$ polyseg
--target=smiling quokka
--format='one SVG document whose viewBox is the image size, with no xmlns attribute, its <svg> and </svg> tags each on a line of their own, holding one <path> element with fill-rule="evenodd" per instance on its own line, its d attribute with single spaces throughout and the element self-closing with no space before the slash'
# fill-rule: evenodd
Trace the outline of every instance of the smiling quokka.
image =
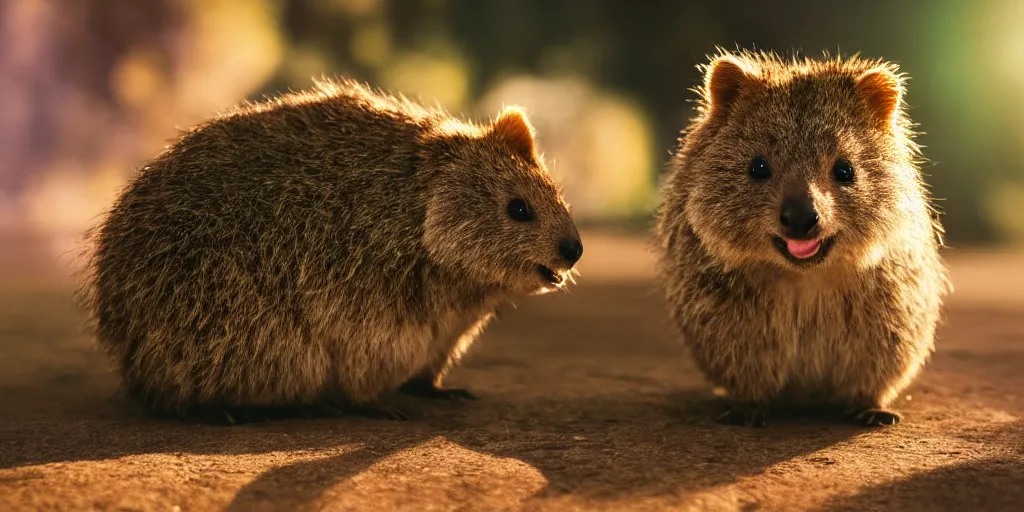
<svg viewBox="0 0 1024 512">
<path fill-rule="evenodd" d="M 113 359 L 127 390 L 153 411 L 216 423 L 239 423 L 295 414 L 331 415 L 353 412 L 381 417 L 404 418 L 403 412 L 379 404 L 379 396 L 391 391 L 432 398 L 473 398 L 468 391 L 440 387 L 443 378 L 485 326 L 500 302 L 564 288 L 583 249 L 567 206 L 536 151 L 532 126 L 518 109 L 506 109 L 489 126 L 480 126 L 349 81 L 321 82 L 314 90 L 243 106 L 188 131 L 138 173 L 89 237 L 91 250 L 80 295 L 99 343 Z"/>
<path fill-rule="evenodd" d="M 892 64 L 858 58 L 786 61 L 772 54 L 722 52 L 706 66 L 699 114 L 685 132 L 665 178 L 655 234 L 669 313 L 702 372 L 730 398 L 730 408 L 720 419 L 735 424 L 764 425 L 770 404 L 838 404 L 852 421 L 867 425 L 896 424 L 901 416 L 887 407 L 918 373 L 931 354 L 942 302 L 951 289 L 939 252 L 942 231 L 917 168 L 919 154 L 903 107 L 904 79 Z"/>
</svg>

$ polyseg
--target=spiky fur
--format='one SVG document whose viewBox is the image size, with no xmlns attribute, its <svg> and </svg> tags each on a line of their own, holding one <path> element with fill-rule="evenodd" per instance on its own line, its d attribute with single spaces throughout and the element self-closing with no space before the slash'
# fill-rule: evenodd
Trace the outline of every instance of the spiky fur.
<svg viewBox="0 0 1024 512">
<path fill-rule="evenodd" d="M 122 375 L 126 388 L 154 410 L 185 413 L 194 407 L 266 407 L 333 403 L 370 404 L 414 378 L 424 378 L 437 385 L 489 321 L 498 304 L 524 295 L 544 293 L 560 288 L 541 279 L 536 265 L 546 265 L 566 278 L 572 265 L 559 257 L 558 242 L 578 235 L 565 203 L 533 147 L 532 130 L 522 112 L 507 108 L 490 127 L 461 121 L 437 108 L 426 108 L 400 96 L 392 96 L 350 80 L 319 81 L 314 89 L 239 107 L 190 130 L 137 173 L 96 228 L 91 231 L 80 301 L 88 310 L 96 338 Z M 505 208 L 512 197 L 525 198 L 536 217 L 528 223 L 510 220 Z"/>
<path fill-rule="evenodd" d="M 920 156 L 903 103 L 904 76 L 890 63 L 859 58 L 784 59 L 774 54 L 720 51 L 706 67 L 697 116 L 684 131 L 676 154 L 668 164 L 654 237 L 670 314 L 702 372 L 737 404 L 766 410 L 771 403 L 825 403 L 842 405 L 852 412 L 884 409 L 909 385 L 930 356 L 943 298 L 952 289 L 939 254 L 942 230 L 919 173 Z M 790 193 L 808 194 L 818 207 L 824 232 L 836 240 L 831 252 L 818 265 L 794 265 L 771 246 L 769 239 L 779 231 L 779 204 Z M 896 88 L 882 93 L 896 104 L 890 123 L 880 126 L 873 121 L 873 106 L 858 87 L 858 80 L 872 73 Z M 741 71 L 735 90 L 725 89 L 716 106 L 712 80 L 716 68 L 722 64 Z M 831 179 L 832 164 L 841 156 L 852 161 L 858 177 L 852 186 L 841 186 Z M 750 161 L 757 153 L 766 156 L 774 173 L 768 183 L 752 182 L 745 173 Z"/>
</svg>

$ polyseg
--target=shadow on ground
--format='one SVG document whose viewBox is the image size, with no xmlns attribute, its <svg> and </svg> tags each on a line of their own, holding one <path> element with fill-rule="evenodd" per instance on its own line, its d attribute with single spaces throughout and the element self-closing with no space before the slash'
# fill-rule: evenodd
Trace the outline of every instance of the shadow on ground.
<svg viewBox="0 0 1024 512">
<path fill-rule="evenodd" d="M 416 472 L 453 464 L 453 453 L 468 450 L 483 465 L 492 457 L 519 461 L 544 479 L 520 499 L 483 508 L 509 508 L 572 499 L 575 507 L 654 498 L 679 501 L 757 477 L 765 480 L 733 504 L 782 503 L 821 491 L 817 478 L 827 478 L 836 489 L 862 489 L 826 503 L 829 510 L 861 510 L 878 508 L 1011 510 L 1024 500 L 1022 460 L 1005 450 L 995 457 L 982 450 L 1024 430 L 1018 424 L 1004 436 L 990 436 L 980 423 L 958 423 L 957 413 L 985 405 L 1003 416 L 1024 413 L 1020 399 L 1022 340 L 1019 311 L 961 311 L 952 313 L 938 356 L 906 410 L 909 424 L 892 435 L 817 419 L 782 418 L 763 429 L 724 427 L 712 422 L 719 407 L 665 321 L 660 298 L 648 283 L 596 283 L 577 286 L 571 294 L 534 298 L 507 312 L 491 327 L 449 384 L 466 384 L 481 396 L 480 402 L 430 403 L 399 399 L 418 419 L 407 423 L 359 419 L 299 420 L 229 428 L 196 426 L 148 419 L 117 397 L 116 383 L 101 357 L 80 335 L 81 318 L 60 288 L 0 292 L 0 471 L 0 495 L 38 498 L 44 483 L 48 493 L 64 496 L 44 468 L 72 471 L 68 481 L 95 482 L 74 492 L 99 492 L 109 477 L 84 478 L 99 463 L 157 454 L 184 457 L 175 472 L 140 485 L 160 507 L 203 491 L 224 497 L 214 501 L 230 510 L 317 508 L 338 486 L 371 472 L 389 484 L 410 481 L 416 495 Z M 982 432 L 966 441 L 979 452 L 958 455 L 968 460 L 882 483 L 862 485 L 858 476 L 840 472 L 851 450 L 838 454 L 836 447 L 860 441 L 874 457 L 918 439 L 938 441 L 958 433 Z M 410 495 L 409 500 L 434 500 L 473 508 L 479 489 L 456 481 L 439 496 Z M 482 477 L 490 488 L 504 489 L 520 477 L 500 467 Z M 211 469 L 187 455 L 237 455 Z M 931 459 L 927 452 L 895 453 L 909 467 Z M 146 459 L 137 473 L 145 475 L 166 462 Z M 219 484 L 207 478 L 225 474 L 243 475 Z M 373 500 L 343 506 L 374 508 Z M 418 453 L 415 468 L 402 454 Z"/>
<path fill-rule="evenodd" d="M 905 510 L 928 511 L 969 510 L 1021 510 L 1024 494 L 1024 436 L 1024 424 L 1018 424 L 1014 430 L 1017 437 L 1017 457 L 999 457 L 945 467 L 921 473 L 887 484 L 869 487 L 854 495 L 832 501 L 823 509 L 829 512 L 875 510 Z"/>
<path fill-rule="evenodd" d="M 591 286 L 568 296 L 543 298 L 509 313 L 498 322 L 458 375 L 483 397 L 478 401 L 450 404 L 398 399 L 420 417 L 414 422 L 385 422 L 360 419 L 300 420 L 230 428 L 202 427 L 149 419 L 117 397 L 115 378 L 106 372 L 103 359 L 77 337 L 74 312 L 55 308 L 47 327 L 33 327 L 26 317 L 4 323 L 22 339 L 32 338 L 34 328 L 47 334 L 32 351 L 21 349 L 20 357 L 41 365 L 28 371 L 32 378 L 0 387 L 0 409 L 9 412 L 0 423 L 0 435 L 6 448 L 0 456 L 0 468 L 14 468 L 58 462 L 99 461 L 144 454 L 256 454 L 300 450 L 316 452 L 344 446 L 353 447 L 338 455 L 285 464 L 266 471 L 239 490 L 228 510 L 247 510 L 260 505 L 292 510 L 311 507 L 328 488 L 401 451 L 440 437 L 474 452 L 522 461 L 537 469 L 548 482 L 536 497 L 571 495 L 594 499 L 670 495 L 729 483 L 744 475 L 755 474 L 776 463 L 815 451 L 855 435 L 859 430 L 842 425 L 788 419 L 780 428 L 755 430 L 721 427 L 712 421 L 720 407 L 685 358 L 670 331 L 658 321 L 639 326 L 621 321 L 631 315 L 659 319 L 661 303 L 647 284 Z M 34 297 L 35 309 L 48 301 L 45 295 Z"/>
</svg>

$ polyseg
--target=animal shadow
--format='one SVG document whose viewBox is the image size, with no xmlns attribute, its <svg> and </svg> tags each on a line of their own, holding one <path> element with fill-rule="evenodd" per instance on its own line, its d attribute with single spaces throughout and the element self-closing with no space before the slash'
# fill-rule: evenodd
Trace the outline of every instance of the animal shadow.
<svg viewBox="0 0 1024 512">
<path fill-rule="evenodd" d="M 732 482 L 745 475 L 757 474 L 774 464 L 822 449 L 863 431 L 855 427 L 803 417 L 784 417 L 763 429 L 728 427 L 713 421 L 719 405 L 704 392 L 689 391 L 669 395 L 636 397 L 631 395 L 523 400 L 498 398 L 451 408 L 440 407 L 416 422 L 415 435 L 397 435 L 388 425 L 388 434 L 363 436 L 364 448 L 355 452 L 279 467 L 265 472 L 241 489 L 227 510 L 277 509 L 299 510 L 312 508 L 329 488 L 399 451 L 412 448 L 437 435 L 472 452 L 522 461 L 542 473 L 548 484 L 528 499 L 574 496 L 601 501 L 685 494 Z"/>
<path fill-rule="evenodd" d="M 332 488 L 399 453 L 440 439 L 477 454 L 519 460 L 537 470 L 548 483 L 526 499 L 574 496 L 598 501 L 684 494 L 727 483 L 849 438 L 862 430 L 835 422 L 780 418 L 762 430 L 723 426 L 714 421 L 719 406 L 683 354 L 673 331 L 664 324 L 660 299 L 647 283 L 581 287 L 581 293 L 531 300 L 489 329 L 480 351 L 457 372 L 478 387 L 482 400 L 457 404 L 414 402 L 415 422 L 390 422 L 351 418 L 285 421 L 241 427 L 203 427 L 147 417 L 117 396 L 116 378 L 107 371 L 105 359 L 78 337 L 78 318 L 70 311 L 59 312 L 59 322 L 44 322 L 34 317 L 18 317 L 17 335 L 0 342 L 25 362 L 44 361 L 37 375 L 0 381 L 0 470 L 56 462 L 109 460 L 131 455 L 158 454 L 242 455 L 308 451 L 301 461 L 278 463 L 242 487 L 227 510 L 300 510 L 313 508 Z M 56 304 L 47 295 L 38 300 Z"/>
<path fill-rule="evenodd" d="M 848 511 L 893 510 L 943 511 L 956 510 L 1019 511 L 1024 500 L 1024 457 L 1012 458 L 996 458 L 938 469 L 885 485 L 869 488 L 851 497 L 831 503 L 823 509 L 830 512 Z"/>
<path fill-rule="evenodd" d="M 825 512 L 887 510 L 945 511 L 952 510 L 1019 511 L 1024 500 L 1024 421 L 1010 424 L 994 433 L 993 438 L 1007 445 L 1009 453 L 981 460 L 939 468 L 915 474 L 907 478 L 884 484 L 863 489 L 855 495 L 838 498 L 826 504 L 821 510 Z"/>
</svg>

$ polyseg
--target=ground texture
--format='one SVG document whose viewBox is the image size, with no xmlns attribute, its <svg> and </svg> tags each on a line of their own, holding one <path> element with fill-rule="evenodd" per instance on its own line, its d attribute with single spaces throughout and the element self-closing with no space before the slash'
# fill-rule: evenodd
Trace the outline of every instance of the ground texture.
<svg viewBox="0 0 1024 512">
<path fill-rule="evenodd" d="M 402 423 L 361 419 L 301 420 L 236 427 L 207 427 L 147 419 L 123 403 L 104 361 L 80 333 L 81 317 L 71 306 L 68 285 L 48 273 L 49 254 L 13 238 L 0 245 L 0 505 L 0 510 L 715 510 L 1024 510 L 1024 255 L 953 251 L 949 259 L 957 287 L 933 362 L 899 404 L 906 421 L 895 428 L 863 429 L 818 419 L 781 418 L 758 430 L 714 424 L 718 405 L 666 322 L 660 297 L 654 289 L 650 256 L 638 240 L 589 232 L 579 285 L 569 294 L 534 298 L 502 313 L 448 384 L 468 386 L 482 396 L 480 401 L 448 404 L 399 400 L 417 419 Z"/>
</svg>

